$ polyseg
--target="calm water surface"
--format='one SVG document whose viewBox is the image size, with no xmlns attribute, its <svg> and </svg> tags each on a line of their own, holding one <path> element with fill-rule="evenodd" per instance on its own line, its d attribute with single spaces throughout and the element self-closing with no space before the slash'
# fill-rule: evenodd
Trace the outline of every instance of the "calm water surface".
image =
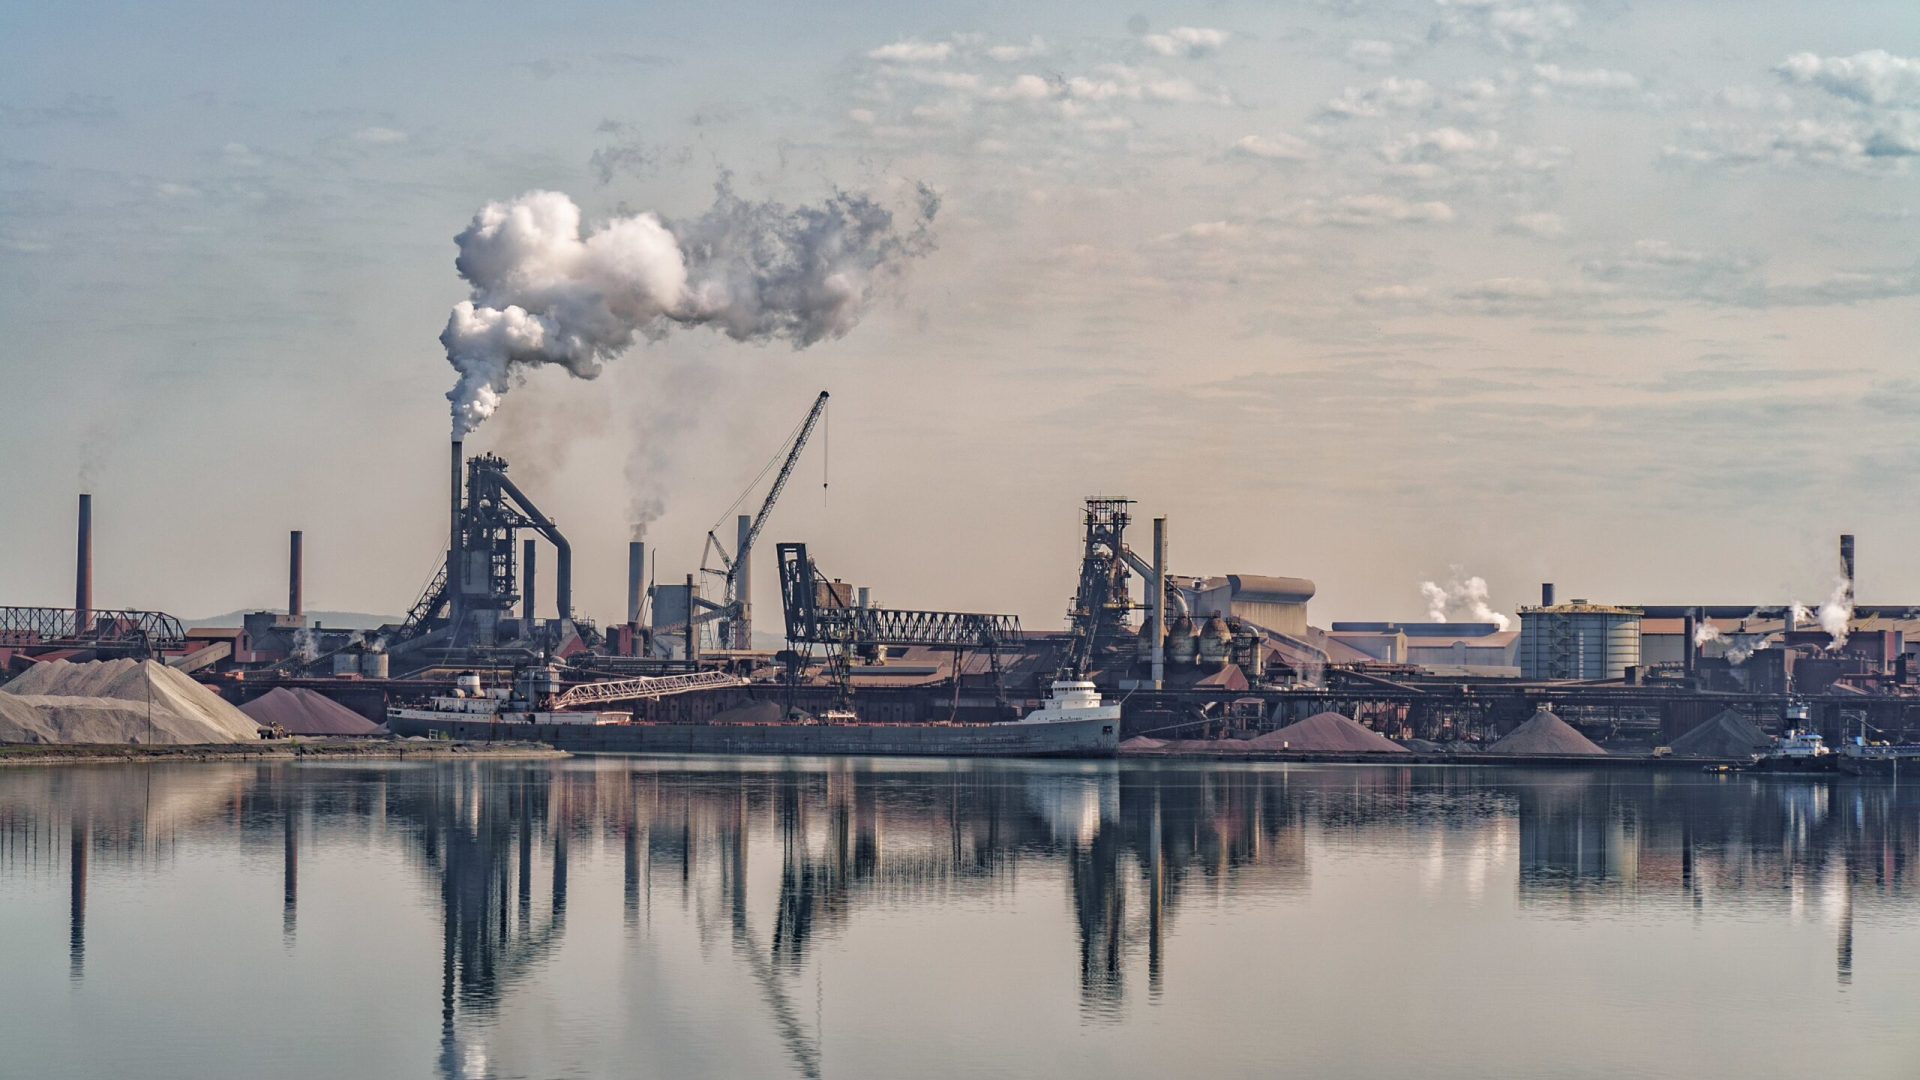
<svg viewBox="0 0 1920 1080">
<path fill-rule="evenodd" d="M 1920 837 L 1920 789 L 1870 784 L 1630 773 L 1451 769 L 601 758 L 535 763 L 111 766 L 0 769 L 0 1077 L 1041 1077 L 1064 1080 L 1144 1076 L 1459 1077 L 1905 1077 L 1920 1074 L 1920 908 L 1912 863 Z"/>
</svg>

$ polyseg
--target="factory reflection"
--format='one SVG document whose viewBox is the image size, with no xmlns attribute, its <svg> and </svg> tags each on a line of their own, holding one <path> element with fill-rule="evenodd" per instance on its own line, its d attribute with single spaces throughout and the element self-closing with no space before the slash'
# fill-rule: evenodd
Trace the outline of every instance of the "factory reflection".
<svg viewBox="0 0 1920 1080">
<path fill-rule="evenodd" d="M 1920 848 L 1920 795 L 1892 785 L 1591 771 L 1346 768 L 891 763 L 859 760 L 780 765 L 609 760 L 328 770 L 325 784 L 286 766 L 17 771 L 0 778 L 0 873 L 66 876 L 70 977 L 85 977 L 90 876 L 162 873 L 182 848 L 228 837 L 263 861 L 279 856 L 282 938 L 296 945 L 303 852 L 396 841 L 440 925 L 439 1072 L 448 1077 L 491 1074 L 489 1048 L 514 992 L 551 963 L 572 934 L 593 949 L 643 946 L 663 902 L 753 983 L 763 1016 L 800 1075 L 821 1074 L 820 1033 L 800 984 L 821 949 L 871 911 L 998 903 L 1040 881 L 1063 892 L 1083 1018 L 1117 1018 L 1135 994 L 1158 1000 L 1183 909 L 1233 895 L 1303 897 L 1311 890 L 1310 855 L 1332 844 L 1423 845 L 1453 866 L 1484 858 L 1522 910 L 1562 917 L 1639 905 L 1699 913 L 1750 905 L 1781 906 L 1834 924 L 1836 977 L 1852 978 L 1854 918 L 1895 905 L 1912 918 L 1912 857 Z M 612 918 L 568 923 L 576 877 Z"/>
</svg>

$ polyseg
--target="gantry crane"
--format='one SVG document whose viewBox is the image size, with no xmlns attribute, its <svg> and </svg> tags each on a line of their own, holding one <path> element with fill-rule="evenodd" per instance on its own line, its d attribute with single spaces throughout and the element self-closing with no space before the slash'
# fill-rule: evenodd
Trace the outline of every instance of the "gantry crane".
<svg viewBox="0 0 1920 1080">
<path fill-rule="evenodd" d="M 743 502 L 777 462 L 779 467 L 756 514 L 750 519 L 743 515 L 739 516 L 735 550 L 730 555 L 718 537 L 719 522 L 708 532 L 701 572 L 724 578 L 724 600 L 707 616 L 716 619 L 721 647 L 744 651 L 751 648 L 751 552 L 774 506 L 787 483 L 812 432 L 820 420 L 830 398 L 825 389 L 818 394 L 805 418 L 729 510 Z M 709 560 L 717 555 L 719 566 L 710 565 Z"/>
</svg>

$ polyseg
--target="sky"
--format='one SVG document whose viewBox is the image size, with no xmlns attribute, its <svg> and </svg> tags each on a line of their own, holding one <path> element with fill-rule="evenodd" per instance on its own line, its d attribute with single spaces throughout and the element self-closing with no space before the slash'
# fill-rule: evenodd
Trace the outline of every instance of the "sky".
<svg viewBox="0 0 1920 1080">
<path fill-rule="evenodd" d="M 195 615 L 284 604 L 286 531 L 306 531 L 309 608 L 401 613 L 443 558 L 450 366 L 438 335 L 474 287 L 455 270 L 456 238 L 485 206 L 536 191 L 566 192 L 591 229 L 645 211 L 684 224 L 714 208 L 719 184 L 741 199 L 807 208 L 847 194 L 889 208 L 903 232 L 932 193 L 926 240 L 876 279 L 841 328 L 801 347 L 689 326 L 651 330 L 589 382 L 555 366 L 526 370 L 467 446 L 492 451 L 573 542 L 580 613 L 618 617 L 634 506 L 659 510 L 648 531 L 662 581 L 696 569 L 702 545 L 824 387 L 833 403 L 766 535 L 809 542 L 821 567 L 895 606 L 1016 612 L 1031 627 L 1059 626 L 1075 583 L 1081 498 L 1136 498 L 1139 521 L 1166 514 L 1176 573 L 1285 573 L 1318 582 L 1312 621 L 1425 617 L 1420 582 L 1480 575 L 1500 611 L 1532 602 L 1546 579 L 1568 596 L 1613 602 L 1816 603 L 1832 589 L 1835 534 L 1859 534 L 1862 601 L 1920 603 L 1920 559 L 1901 552 L 1920 521 L 1908 484 L 1920 466 L 1920 369 L 1920 7 L 1907 0 L 1830 4 L 1496 0 L 1027 6 L 933 1 L 913 4 L 58 4 L 0 9 L 0 603 L 70 604 L 74 492 L 95 493 L 97 603 Z M 754 591 L 762 629 L 776 629 L 779 596 L 767 545 Z"/>
</svg>

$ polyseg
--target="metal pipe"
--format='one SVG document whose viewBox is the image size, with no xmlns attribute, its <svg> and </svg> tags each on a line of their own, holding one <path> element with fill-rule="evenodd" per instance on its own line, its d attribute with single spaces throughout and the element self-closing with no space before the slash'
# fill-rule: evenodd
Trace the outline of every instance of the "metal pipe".
<svg viewBox="0 0 1920 1080">
<path fill-rule="evenodd" d="M 533 538 L 524 538 L 522 546 L 522 617 L 526 624 L 523 636 L 531 632 L 536 620 L 536 579 L 537 545 Z"/>
<path fill-rule="evenodd" d="M 751 649 L 751 615 L 752 611 L 751 576 L 752 517 L 743 514 L 736 517 L 736 549 L 734 569 L 735 589 L 738 611 L 731 625 L 731 647 L 740 650 Z"/>
<path fill-rule="evenodd" d="M 544 515 L 512 481 L 501 472 L 496 478 L 502 490 L 515 501 L 531 521 L 535 529 L 548 539 L 556 548 L 556 594 L 558 618 L 566 622 L 573 619 L 571 559 L 570 544 L 551 519 Z"/>
<path fill-rule="evenodd" d="M 91 494 L 81 493 L 78 498 L 78 519 L 75 590 L 75 636 L 84 634 L 92 621 L 93 572 Z"/>
<path fill-rule="evenodd" d="M 1842 573 L 1846 582 L 1846 598 L 1850 607 L 1854 598 L 1855 564 L 1855 538 L 1853 534 L 1841 534 L 1840 539 L 1840 557 Z"/>
<path fill-rule="evenodd" d="M 1167 517 L 1154 517 L 1152 539 L 1153 549 L 1152 576 L 1148 586 L 1152 589 L 1151 610 L 1152 629 L 1151 674 L 1154 690 L 1163 689 L 1165 669 L 1167 583 L 1165 579 L 1167 551 Z"/>
<path fill-rule="evenodd" d="M 1551 582 L 1546 582 L 1541 584 L 1541 606 L 1547 608 L 1555 607 L 1555 585 Z"/>
<path fill-rule="evenodd" d="M 289 589 L 288 612 L 290 616 L 304 620 L 303 570 L 303 531 L 294 529 L 290 533 L 289 560 Z"/>
<path fill-rule="evenodd" d="M 642 619 L 645 591 L 645 541 L 632 541 L 629 545 L 626 621 L 637 626 Z"/>
</svg>

